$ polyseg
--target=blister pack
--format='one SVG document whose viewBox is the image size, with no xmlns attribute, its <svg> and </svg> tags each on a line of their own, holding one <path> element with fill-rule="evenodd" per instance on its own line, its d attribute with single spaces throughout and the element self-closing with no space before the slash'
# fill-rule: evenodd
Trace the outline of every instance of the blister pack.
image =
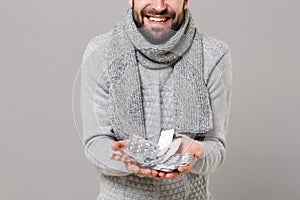
<svg viewBox="0 0 300 200">
<path fill-rule="evenodd" d="M 181 137 L 176 138 L 174 133 L 174 129 L 166 130 L 161 132 L 160 138 L 158 144 L 154 144 L 154 143 L 150 141 L 140 137 L 133 137 L 127 145 L 122 149 L 127 155 L 126 159 L 131 161 L 143 168 L 153 169 L 166 172 L 170 172 L 176 169 L 180 166 L 184 166 L 188 164 L 192 161 L 194 154 L 189 154 L 185 153 L 183 154 L 177 153 L 178 150 L 182 141 Z M 118 160 L 122 160 L 120 155 L 113 154 L 112 159 Z"/>
</svg>

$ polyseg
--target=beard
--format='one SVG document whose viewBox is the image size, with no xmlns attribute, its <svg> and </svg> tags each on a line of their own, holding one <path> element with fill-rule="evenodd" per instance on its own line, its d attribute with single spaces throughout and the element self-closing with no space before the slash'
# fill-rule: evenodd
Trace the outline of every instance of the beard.
<svg viewBox="0 0 300 200">
<path fill-rule="evenodd" d="M 170 28 L 156 27 L 145 27 L 144 24 L 144 20 L 143 20 L 146 15 L 156 15 L 169 16 L 167 17 L 171 19 L 169 20 L 175 20 L 176 16 L 176 14 L 174 11 L 166 9 L 161 12 L 157 12 L 154 10 L 146 9 L 142 10 L 140 16 L 139 13 L 134 8 L 134 2 L 133 0 L 132 8 L 133 12 L 132 13 L 134 22 L 137 27 L 139 31 L 150 43 L 155 44 L 160 44 L 164 43 L 170 39 L 180 28 L 182 23 L 184 20 L 184 8 L 183 10 L 183 14 L 182 16 L 178 16 L 177 20 L 173 22 Z"/>
</svg>

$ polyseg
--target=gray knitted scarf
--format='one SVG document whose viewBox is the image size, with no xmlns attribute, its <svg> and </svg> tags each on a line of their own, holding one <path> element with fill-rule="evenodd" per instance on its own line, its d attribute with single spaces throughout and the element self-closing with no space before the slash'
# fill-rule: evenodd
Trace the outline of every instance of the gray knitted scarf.
<svg viewBox="0 0 300 200">
<path fill-rule="evenodd" d="M 202 37 L 195 27 L 190 12 L 186 9 L 184 21 L 179 30 L 166 42 L 162 44 L 152 44 L 146 40 L 137 28 L 133 20 L 131 8 L 129 9 L 123 19 L 113 30 L 106 57 L 108 62 L 109 86 L 109 112 L 112 125 L 112 130 L 116 135 L 118 140 L 127 139 L 134 135 L 146 137 L 143 110 L 143 103 L 140 77 L 137 60 L 137 51 L 143 55 L 142 62 L 154 68 L 159 68 L 167 66 L 174 66 L 173 70 L 175 81 L 174 86 L 175 118 L 175 126 L 174 128 L 177 133 L 204 133 L 212 128 L 212 113 L 210 105 L 208 90 L 204 82 L 203 69 L 203 58 Z"/>
</svg>

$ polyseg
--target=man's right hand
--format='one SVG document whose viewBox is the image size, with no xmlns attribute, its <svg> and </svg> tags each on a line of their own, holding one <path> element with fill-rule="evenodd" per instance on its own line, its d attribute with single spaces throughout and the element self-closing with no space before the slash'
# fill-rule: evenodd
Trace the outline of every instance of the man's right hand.
<svg viewBox="0 0 300 200">
<path fill-rule="evenodd" d="M 128 144 L 130 140 L 123 140 L 121 141 L 113 142 L 111 146 L 112 150 L 114 151 L 118 151 L 122 154 L 121 159 L 125 164 L 126 169 L 130 172 L 133 173 L 134 173 L 139 177 L 154 177 L 158 179 L 161 178 L 157 175 L 159 175 L 159 171 L 145 168 L 140 168 L 140 167 L 129 160 L 129 156 L 123 151 L 123 148 Z"/>
</svg>

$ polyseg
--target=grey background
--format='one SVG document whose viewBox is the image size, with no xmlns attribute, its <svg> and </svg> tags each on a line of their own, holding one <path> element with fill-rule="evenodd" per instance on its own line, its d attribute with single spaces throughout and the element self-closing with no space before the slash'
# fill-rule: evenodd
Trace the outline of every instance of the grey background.
<svg viewBox="0 0 300 200">
<path fill-rule="evenodd" d="M 83 52 L 89 40 L 96 35 L 109 30 L 120 19 L 127 7 L 127 1 L 63 0 L 38 0 L 16 1 L 0 0 L 0 53 L 1 57 L 0 88 L 1 93 L 0 114 L 0 200 L 21 199 L 32 200 L 49 199 L 70 200 L 95 199 L 98 192 L 98 174 L 85 158 L 74 125 L 72 113 L 72 94 L 73 82 L 81 62 Z M 300 63 L 298 54 L 300 49 L 299 1 L 255 0 L 200 1 L 190 0 L 190 8 L 199 29 L 227 42 L 232 50 L 234 69 L 233 73 L 234 80 L 233 97 L 228 142 L 228 154 L 225 164 L 212 176 L 210 188 L 217 200 L 280 199 L 296 200 L 300 198 L 300 183 L 299 174 L 300 164 L 298 146 L 299 141 L 300 97 L 298 81 Z M 75 108 L 78 103 L 75 97 Z"/>
</svg>

